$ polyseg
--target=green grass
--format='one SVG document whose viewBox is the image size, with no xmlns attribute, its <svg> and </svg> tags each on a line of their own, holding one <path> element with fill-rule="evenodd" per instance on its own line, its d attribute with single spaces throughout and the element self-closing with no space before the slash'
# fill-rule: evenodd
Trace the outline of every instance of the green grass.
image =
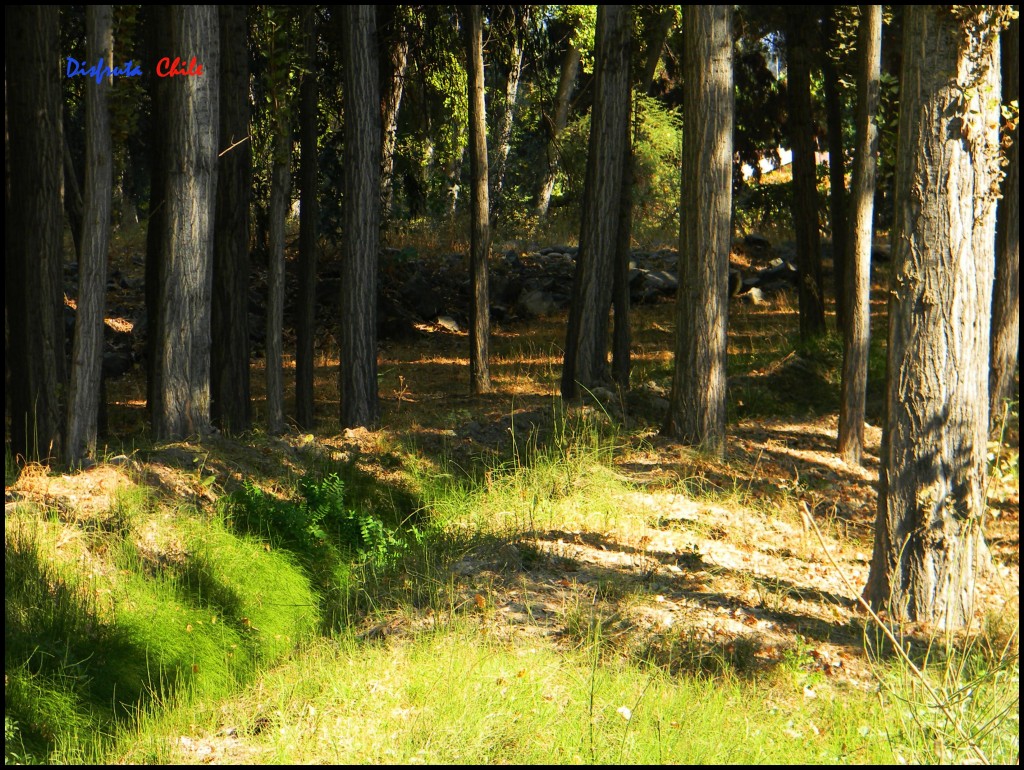
<svg viewBox="0 0 1024 770">
<path fill-rule="evenodd" d="M 162 741 L 122 746 L 127 761 L 181 761 L 173 736 L 187 733 L 197 740 L 233 729 L 256 761 L 376 763 L 609 763 L 632 764 L 893 762 L 894 755 L 884 734 L 884 717 L 877 699 L 868 693 L 822 687 L 813 701 L 795 688 L 783 693 L 776 685 L 746 682 L 726 673 L 719 677 L 675 676 L 659 668 L 613 660 L 595 662 L 593 647 L 562 653 L 543 643 L 512 645 L 494 639 L 484 624 L 467 620 L 403 644 L 367 645 L 347 635 L 320 643 L 261 677 L 228 703 L 206 706 L 188 716 L 191 733 L 178 732 L 186 726 L 184 714 L 167 714 L 155 731 L 167 737 Z"/>
</svg>

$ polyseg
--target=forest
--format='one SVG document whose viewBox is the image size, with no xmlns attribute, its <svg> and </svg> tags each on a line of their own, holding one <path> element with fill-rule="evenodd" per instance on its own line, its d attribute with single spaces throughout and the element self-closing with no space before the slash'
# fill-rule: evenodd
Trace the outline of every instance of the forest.
<svg viewBox="0 0 1024 770">
<path fill-rule="evenodd" d="M 1019 764 L 1019 24 L 1017 6 L 736 6 L 586 5 L 96 6 L 5 7 L 5 764 L 934 763 Z"/>
</svg>

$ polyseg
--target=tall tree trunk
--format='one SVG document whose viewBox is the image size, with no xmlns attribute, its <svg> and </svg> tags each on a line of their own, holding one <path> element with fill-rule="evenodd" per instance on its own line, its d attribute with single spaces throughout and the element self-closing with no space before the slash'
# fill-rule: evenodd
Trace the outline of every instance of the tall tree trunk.
<svg viewBox="0 0 1024 770">
<path fill-rule="evenodd" d="M 503 202 L 503 186 L 506 164 L 511 147 L 511 138 L 520 77 L 522 71 L 525 29 L 531 10 L 530 6 L 510 6 L 516 18 L 513 27 L 513 37 L 509 54 L 508 73 L 505 84 L 495 146 L 493 154 L 494 162 L 490 168 L 488 177 L 489 189 L 490 220 L 492 229 L 497 226 Z"/>
<path fill-rule="evenodd" d="M 998 102 L 990 108 L 984 95 L 998 91 L 997 37 L 992 30 L 991 6 L 960 20 L 947 7 L 911 6 L 906 10 L 890 306 L 886 408 L 874 552 L 865 596 L 875 608 L 885 608 L 894 616 L 955 629 L 972 617 L 975 578 L 986 551 L 980 530 L 985 508 L 989 339 L 994 252 L 995 198 L 991 193 L 998 169 Z M 990 33 L 968 36 L 964 24 Z"/>
<path fill-rule="evenodd" d="M 633 206 L 632 191 L 634 176 L 634 167 L 632 131 L 626 151 L 619 202 L 619 218 L 615 249 L 612 302 L 614 311 L 614 320 L 612 340 L 612 378 L 621 389 L 628 389 L 631 370 L 631 347 L 629 269 L 632 241 Z"/>
<path fill-rule="evenodd" d="M 614 254 L 617 245 L 622 177 L 629 141 L 631 10 L 628 6 L 599 6 L 596 36 L 595 102 L 592 113 L 581 226 L 561 385 L 562 397 L 568 399 L 579 398 L 581 388 L 589 389 L 608 382 L 607 336 L 613 289 Z"/>
<path fill-rule="evenodd" d="M 283 116 L 285 112 L 282 102 L 274 106 L 275 131 L 271 172 L 271 184 L 269 210 L 269 255 L 266 330 L 266 363 L 267 429 L 272 434 L 279 434 L 284 430 L 283 355 L 283 324 L 285 289 L 285 229 L 290 197 L 291 175 L 290 171 L 291 137 L 290 127 Z"/>
<path fill-rule="evenodd" d="M 158 327 L 160 320 L 160 289 L 166 261 L 163 254 L 168 212 L 166 201 L 169 156 L 167 146 L 168 92 L 174 80 L 169 78 L 160 78 L 151 74 L 148 79 L 152 113 L 152 136 L 149 144 L 150 190 L 145 263 L 146 353 L 147 411 L 151 425 L 155 423 L 158 377 Z M 170 28 L 171 11 L 169 5 L 142 6 L 147 23 L 143 25 L 146 47 L 150 50 L 170 50 L 171 43 Z"/>
<path fill-rule="evenodd" d="M 646 49 L 643 74 L 642 91 L 648 95 L 652 95 L 657 67 L 663 49 L 676 17 L 676 7 L 660 7 L 657 15 L 645 29 L 645 43 Z"/>
<path fill-rule="evenodd" d="M 842 134 L 842 109 L 839 88 L 839 80 L 835 63 L 826 50 L 822 55 L 822 65 L 824 85 L 824 93 L 828 138 L 830 191 L 829 195 L 833 258 L 833 273 L 835 289 L 837 329 L 842 333 L 846 322 L 845 295 L 844 286 L 848 244 L 844 157 Z M 822 32 L 828 46 L 838 48 L 836 37 L 838 6 L 828 6 L 825 11 Z"/>
<path fill-rule="evenodd" d="M 248 30 L 245 6 L 220 6 L 222 61 L 220 107 L 220 155 L 218 165 L 212 306 L 211 385 L 211 411 L 214 422 L 223 430 L 236 433 L 251 428 L 250 359 L 248 312 L 250 269 L 248 219 L 252 180 L 249 91 Z"/>
<path fill-rule="evenodd" d="M 296 421 L 300 428 L 310 430 L 315 427 L 314 408 L 314 338 L 316 315 L 317 224 L 318 216 L 317 113 L 318 92 L 317 87 L 317 38 L 315 8 L 306 8 L 302 22 L 302 35 L 305 47 L 306 70 L 303 75 L 300 90 L 301 195 L 300 203 L 299 278 L 297 310 L 296 389 Z"/>
<path fill-rule="evenodd" d="M 1012 143 L 1007 152 L 1009 163 L 1002 184 L 1002 198 L 999 204 L 997 218 L 996 273 L 994 287 L 991 341 L 990 404 L 992 422 L 1001 421 L 1003 414 L 1003 400 L 1011 395 L 1014 372 L 1018 364 L 1019 342 L 1019 131 L 1015 124 L 1013 132 L 1003 139 Z M 1001 34 L 1002 100 L 1004 105 L 1019 99 L 1019 20 L 1014 18 Z"/>
<path fill-rule="evenodd" d="M 8 195 L 6 209 L 5 309 L 7 313 L 11 451 L 16 458 L 45 461 L 62 456 L 66 367 L 62 291 L 63 173 L 63 143 L 60 76 L 59 9 L 55 6 L 10 6 L 5 9 L 5 48 L 7 76 Z"/>
<path fill-rule="evenodd" d="M 95 455 L 101 385 L 104 333 L 104 314 L 108 252 L 109 247 L 112 179 L 112 159 L 110 121 L 107 106 L 112 77 L 100 80 L 90 79 L 85 83 L 86 133 L 86 154 L 84 220 L 79 267 L 79 284 L 68 405 L 68 424 L 65 459 L 69 465 L 78 465 L 83 458 Z M 113 63 L 112 6 L 103 5 L 86 7 L 87 58 L 89 62 L 105 61 Z"/>
<path fill-rule="evenodd" d="M 170 13 L 170 49 L 187 52 L 203 65 L 203 76 L 174 78 L 167 88 L 165 228 L 162 236 L 157 325 L 149 332 L 155 334 L 155 381 L 152 417 L 154 435 L 160 439 L 178 439 L 210 430 L 210 367 L 213 228 L 218 147 L 220 51 L 218 10 L 211 6 L 172 6 Z"/>
<path fill-rule="evenodd" d="M 406 14 L 408 7 L 398 6 L 380 6 L 380 13 L 388 13 L 390 17 L 386 32 L 382 37 L 387 37 L 386 68 L 387 77 L 382 90 L 381 111 L 383 132 L 382 137 L 381 184 L 381 218 L 384 223 L 390 219 L 394 199 L 393 182 L 394 159 L 397 137 L 397 121 L 403 93 L 409 45 Z"/>
<path fill-rule="evenodd" d="M 812 19 L 803 7 L 792 7 L 787 10 L 788 95 L 789 99 L 789 132 L 792 149 L 793 187 L 792 210 L 796 242 L 799 279 L 799 327 L 802 340 L 825 333 L 824 303 L 818 215 L 818 200 L 810 84 L 810 33 L 808 26 Z"/>
<path fill-rule="evenodd" d="M 482 27 L 481 6 L 469 5 L 466 11 L 466 18 L 471 186 L 471 242 L 470 265 L 471 293 L 470 354 L 471 390 L 475 395 L 491 391 L 489 368 L 489 280 L 488 259 L 490 247 L 490 228 L 488 186 L 488 167 L 484 86 Z"/>
<path fill-rule="evenodd" d="M 733 122 L 733 47 L 731 6 L 685 6 L 684 11 L 684 77 L 688 85 L 684 101 L 683 190 L 679 266 L 680 285 L 677 298 L 675 366 L 669 412 L 663 432 L 722 456 L 725 446 L 726 402 L 726 332 L 728 312 L 728 261 L 731 244 L 732 138 Z"/>
<path fill-rule="evenodd" d="M 845 293 L 844 355 L 843 359 L 838 444 L 839 454 L 848 463 L 860 466 L 863 450 L 866 391 L 870 342 L 870 265 L 873 234 L 873 208 L 879 137 L 878 117 L 882 31 L 882 7 L 877 5 L 861 6 L 858 34 L 858 67 L 856 121 L 856 146 L 854 160 L 850 252 L 843 286 Z"/>
<path fill-rule="evenodd" d="M 343 57 L 345 113 L 344 176 L 344 236 L 342 246 L 341 350 L 340 377 L 341 427 L 373 426 L 379 418 L 377 380 L 377 281 L 380 211 L 380 163 L 381 123 L 376 34 L 375 6 L 362 5 L 342 7 L 344 36 Z"/>
<path fill-rule="evenodd" d="M 559 145 L 561 136 L 567 125 L 569 108 L 573 85 L 577 76 L 581 59 L 581 51 L 569 44 L 562 62 L 559 82 L 556 93 L 553 118 L 549 118 L 549 134 L 546 171 L 537 194 L 536 212 L 541 219 L 547 216 L 558 167 Z"/>
</svg>

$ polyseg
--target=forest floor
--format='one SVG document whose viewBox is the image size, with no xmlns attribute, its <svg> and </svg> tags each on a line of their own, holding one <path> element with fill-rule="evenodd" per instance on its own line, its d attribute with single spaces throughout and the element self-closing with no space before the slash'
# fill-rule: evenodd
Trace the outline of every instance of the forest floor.
<svg viewBox="0 0 1024 770">
<path fill-rule="evenodd" d="M 386 669 L 409 650 L 432 649 L 445 628 L 501 655 L 566 654 L 586 673 L 584 651 L 600 646 L 600 660 L 641 661 L 677 676 L 744 678 L 772 683 L 761 700 L 800 703 L 878 692 L 883 645 L 856 600 L 868 577 L 877 499 L 880 393 L 876 349 L 863 468 L 847 466 L 836 454 L 839 346 L 835 337 L 808 347 L 796 342 L 796 298 L 784 294 L 765 304 L 734 302 L 730 309 L 729 423 L 726 457 L 718 461 L 658 435 L 670 383 L 674 302 L 662 301 L 633 308 L 634 395 L 603 392 L 581 404 L 563 407 L 557 394 L 565 313 L 493 329 L 492 394 L 469 396 L 468 335 L 425 324 L 414 338 L 382 342 L 380 358 L 381 428 L 338 429 L 337 358 L 321 350 L 316 369 L 318 430 L 155 445 L 132 439 L 141 434 L 144 382 L 138 369 L 110 386 L 110 430 L 123 439 L 98 466 L 71 475 L 30 468 L 6 483 L 9 529 L 15 508 L 49 511 L 57 561 L 86 563 L 96 576 L 120 569 L 87 535 L 105 528 L 119 491 L 145 485 L 166 506 L 210 511 L 247 480 L 285 497 L 310 468 L 343 467 L 378 496 L 412 500 L 407 514 L 443 518 L 449 546 L 428 569 L 410 561 L 387 578 L 367 581 L 347 618 L 347 665 Z M 381 671 L 359 697 L 387 701 L 391 711 L 352 730 L 381 730 L 374 748 L 354 748 L 358 738 L 326 739 L 325 714 L 347 725 L 337 698 L 274 694 L 271 674 L 243 685 L 240 695 L 205 700 L 158 738 L 123 738 L 111 760 L 234 763 L 283 761 L 517 761 L 534 755 L 513 751 L 443 752 L 435 739 L 395 743 L 394 725 L 421 708 L 390 692 Z M 1019 430 L 1015 415 L 1002 437 L 994 435 L 986 533 L 994 565 L 977 582 L 975 635 L 1010 641 L 1015 656 L 1019 622 Z M 151 570 L 189 559 L 189 546 L 154 516 L 129 528 L 135 551 Z M 813 720 L 779 719 L 778 752 L 751 754 L 788 762 L 793 745 L 822 737 Z M 929 650 L 943 634 L 926 626 L 901 624 L 897 631 L 908 647 Z M 931 746 L 932 755 L 892 746 L 891 758 L 964 758 Z M 263 362 L 252 369 L 257 424 L 261 421 Z M 553 761 L 586 761 L 587 752 L 557 749 Z M 875 348 L 880 348 L 884 307 L 874 303 Z M 454 489 L 463 497 L 455 515 L 441 515 Z M 494 681 L 524 677 L 512 663 Z M 596 754 L 592 726 L 589 758 L 610 761 L 611 754 Z M 270 710 L 277 732 L 260 728 Z M 859 756 L 850 748 L 826 761 Z M 247 704 L 248 718 L 225 704 Z M 617 711 L 628 724 L 628 706 Z"/>
</svg>

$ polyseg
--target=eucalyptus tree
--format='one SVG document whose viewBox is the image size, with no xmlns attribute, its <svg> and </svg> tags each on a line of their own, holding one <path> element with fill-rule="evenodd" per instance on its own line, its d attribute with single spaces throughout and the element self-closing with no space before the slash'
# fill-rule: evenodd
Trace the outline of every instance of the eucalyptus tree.
<svg viewBox="0 0 1024 770">
<path fill-rule="evenodd" d="M 988 370 L 998 164 L 998 92 L 998 27 L 1006 7 L 909 6 L 904 21 L 903 66 L 889 320 L 887 386 L 874 551 L 865 596 L 874 607 L 887 609 L 892 615 L 955 629 L 973 617 L 974 579 L 988 557 L 981 530 L 985 509 L 988 424 Z"/>
</svg>

